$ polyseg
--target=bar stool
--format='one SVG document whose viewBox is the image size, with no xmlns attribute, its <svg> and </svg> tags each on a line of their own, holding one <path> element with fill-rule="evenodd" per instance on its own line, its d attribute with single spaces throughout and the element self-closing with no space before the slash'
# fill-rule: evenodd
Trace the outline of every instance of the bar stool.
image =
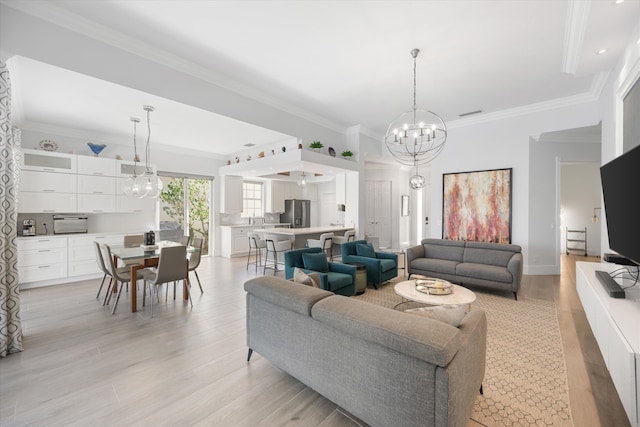
<svg viewBox="0 0 640 427">
<path fill-rule="evenodd" d="M 278 271 L 278 265 L 284 265 L 284 257 L 278 254 L 288 251 L 292 249 L 292 242 L 289 240 L 282 240 L 278 241 L 277 237 L 270 235 L 265 235 L 265 247 L 266 249 L 263 275 L 265 274 L 267 268 L 274 270 L 274 277 Z M 273 260 L 269 260 L 270 255 L 272 256 Z"/>
<path fill-rule="evenodd" d="M 247 261 L 247 270 L 250 265 L 255 265 L 256 273 L 258 266 L 262 266 L 262 249 L 266 248 L 266 242 L 261 238 L 259 234 L 255 233 L 248 233 L 249 245 L 249 251 Z M 255 260 L 251 262 L 252 252 L 254 252 L 254 256 Z"/>
<path fill-rule="evenodd" d="M 320 247 L 328 258 L 330 261 L 332 258 L 332 249 L 333 243 L 334 233 L 324 233 L 320 235 L 319 239 L 307 239 L 307 247 Z"/>
<path fill-rule="evenodd" d="M 356 231 L 357 230 L 354 229 L 345 231 L 344 236 L 334 236 L 333 240 L 333 244 L 340 249 L 337 253 L 333 252 L 332 255 L 332 262 L 335 257 L 341 256 L 341 244 L 344 243 L 350 242 L 355 240 Z"/>
</svg>

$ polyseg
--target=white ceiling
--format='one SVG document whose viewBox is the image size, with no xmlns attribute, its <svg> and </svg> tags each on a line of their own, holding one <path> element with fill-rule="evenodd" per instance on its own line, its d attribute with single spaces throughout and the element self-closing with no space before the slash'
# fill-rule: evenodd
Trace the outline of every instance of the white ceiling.
<svg viewBox="0 0 640 427">
<path fill-rule="evenodd" d="M 283 105 L 319 116 L 341 129 L 360 124 L 370 135 L 381 136 L 389 122 L 412 105 L 413 64 L 409 51 L 417 46 L 421 51 L 417 65 L 418 106 L 438 113 L 447 122 L 460 119 L 459 114 L 482 109 L 486 114 L 594 92 L 617 61 L 640 18 L 640 0 L 613 1 L 542 1 L 538 0 L 472 1 L 112 1 L 91 2 L 70 1 L 1 1 L 3 5 L 20 9 L 98 38 L 116 35 L 122 40 L 181 58 L 209 70 L 219 81 L 257 96 L 279 99 Z M 153 105 L 152 121 L 154 142 L 219 154 L 231 154 L 249 140 L 259 146 L 286 139 L 287 135 L 249 125 L 182 104 L 24 58 L 14 58 L 13 93 L 19 125 L 83 129 L 112 138 L 131 139 L 130 126 L 115 126 L 135 115 L 144 119 L 143 104 Z M 609 49 L 604 55 L 595 54 L 602 47 Z"/>
</svg>

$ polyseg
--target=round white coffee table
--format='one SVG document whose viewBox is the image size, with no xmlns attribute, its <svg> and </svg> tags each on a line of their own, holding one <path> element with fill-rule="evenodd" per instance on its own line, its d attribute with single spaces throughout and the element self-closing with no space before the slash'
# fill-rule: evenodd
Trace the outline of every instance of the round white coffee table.
<svg viewBox="0 0 640 427">
<path fill-rule="evenodd" d="M 403 301 L 397 304 L 394 308 L 401 304 L 412 301 L 429 305 L 469 305 L 475 301 L 476 297 L 475 293 L 466 288 L 458 285 L 452 284 L 453 290 L 451 294 L 445 295 L 426 294 L 415 289 L 415 280 L 408 280 L 397 283 L 394 288 L 395 293 L 408 301 Z M 438 280 L 449 283 L 445 280 L 437 279 Z"/>
</svg>

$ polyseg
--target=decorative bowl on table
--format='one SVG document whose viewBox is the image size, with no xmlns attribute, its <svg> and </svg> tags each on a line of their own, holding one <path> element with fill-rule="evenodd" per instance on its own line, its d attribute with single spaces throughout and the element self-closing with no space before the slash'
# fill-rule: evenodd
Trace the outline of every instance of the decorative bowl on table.
<svg viewBox="0 0 640 427">
<path fill-rule="evenodd" d="M 453 287 L 451 283 L 439 279 L 431 278 L 425 279 L 416 279 L 415 282 L 416 290 L 423 293 L 431 295 L 448 295 L 452 293 Z"/>
<path fill-rule="evenodd" d="M 103 151 L 106 146 L 105 144 L 96 144 L 89 142 L 87 144 L 96 157 L 97 156 Z"/>
<path fill-rule="evenodd" d="M 159 248 L 159 246 L 157 245 L 145 245 L 143 244 L 139 246 L 145 251 L 153 251 Z"/>
</svg>

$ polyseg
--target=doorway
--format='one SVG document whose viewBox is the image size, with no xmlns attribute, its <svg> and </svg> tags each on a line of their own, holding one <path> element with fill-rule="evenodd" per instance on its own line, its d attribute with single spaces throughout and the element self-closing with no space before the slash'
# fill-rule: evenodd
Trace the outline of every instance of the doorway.
<svg viewBox="0 0 640 427">
<path fill-rule="evenodd" d="M 211 209 L 212 179 L 208 178 L 181 176 L 158 174 L 164 185 L 164 189 L 159 196 L 159 227 L 162 239 L 180 241 L 183 236 L 189 236 L 191 242 L 195 237 L 203 239 L 202 255 L 209 255 Z"/>
<path fill-rule="evenodd" d="M 600 254 L 602 212 L 601 207 L 601 187 L 598 163 L 586 162 L 560 162 L 560 245 L 561 253 L 570 254 L 576 254 L 596 256 Z"/>
</svg>

